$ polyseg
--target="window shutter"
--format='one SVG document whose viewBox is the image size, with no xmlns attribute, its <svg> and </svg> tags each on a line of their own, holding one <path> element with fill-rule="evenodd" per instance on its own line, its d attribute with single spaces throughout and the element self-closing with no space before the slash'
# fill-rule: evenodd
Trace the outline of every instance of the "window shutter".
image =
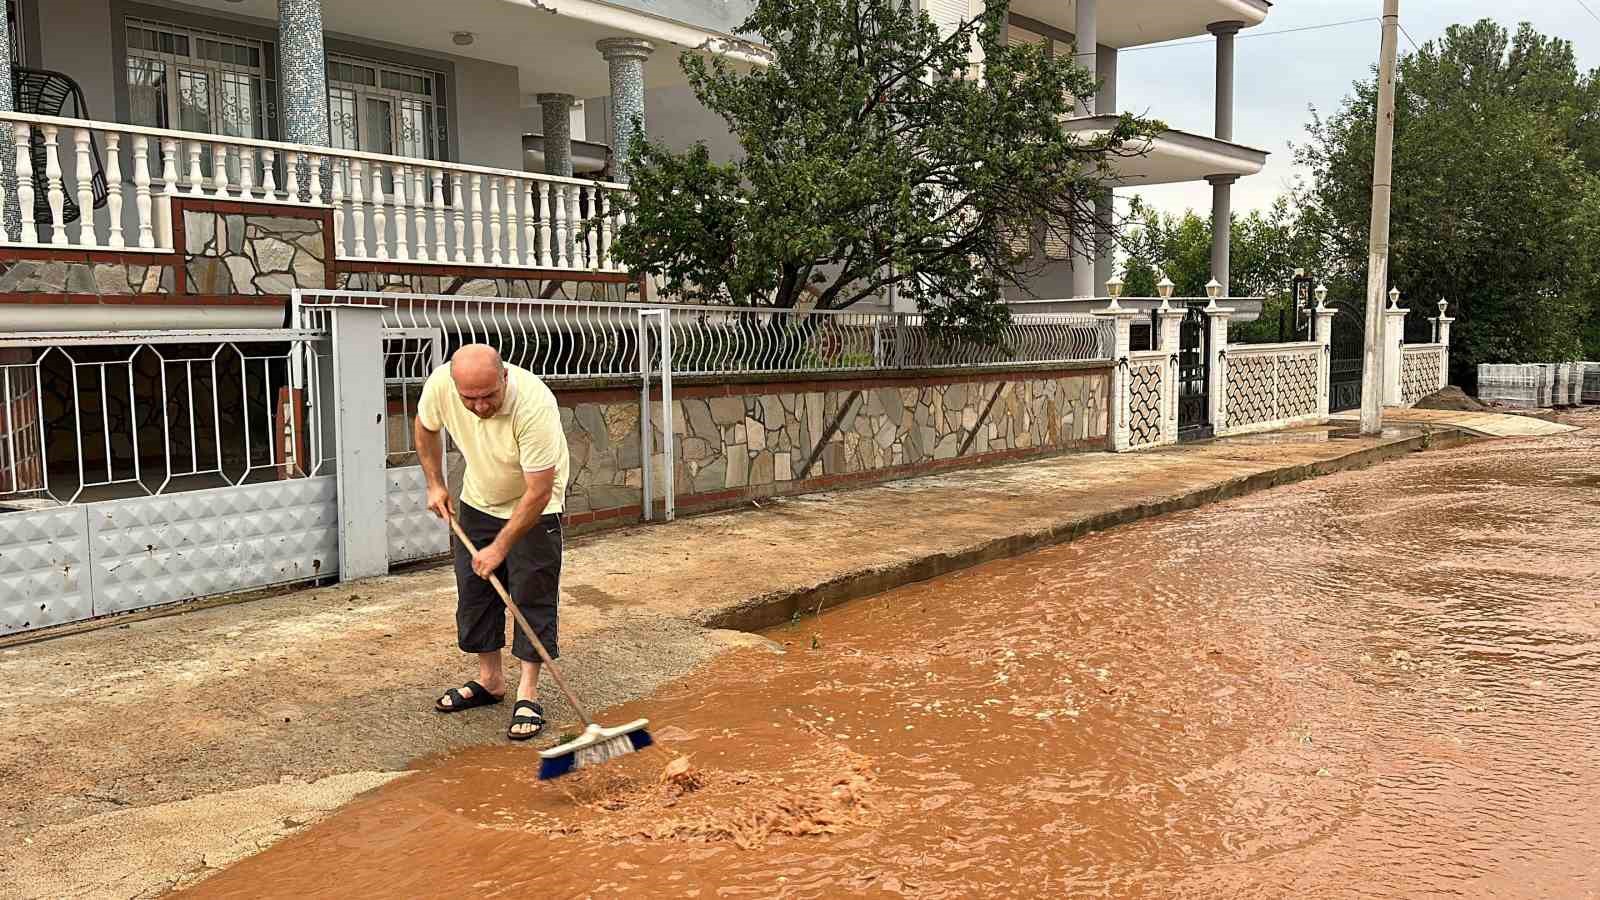
<svg viewBox="0 0 1600 900">
<path fill-rule="evenodd" d="M 1046 50 L 1050 49 L 1051 40 L 1044 36 L 1027 30 L 1013 23 L 1008 25 L 1007 32 L 1007 44 L 1011 46 L 1030 45 L 1043 46 Z"/>
<path fill-rule="evenodd" d="M 941 35 L 947 37 L 952 34 L 961 22 L 971 18 L 968 0 L 925 0 L 925 8 L 931 18 L 939 28 Z"/>
</svg>

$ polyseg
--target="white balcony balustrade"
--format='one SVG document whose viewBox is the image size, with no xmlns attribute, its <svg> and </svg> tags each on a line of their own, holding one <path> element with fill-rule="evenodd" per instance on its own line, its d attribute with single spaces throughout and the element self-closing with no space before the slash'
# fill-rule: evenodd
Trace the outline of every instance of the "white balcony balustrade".
<svg viewBox="0 0 1600 900">
<path fill-rule="evenodd" d="M 231 201 L 333 211 L 335 258 L 346 261 L 624 274 L 610 251 L 625 214 L 617 200 L 623 185 L 412 158 L 0 111 L 0 152 L 15 153 L 15 184 L 0 179 L 0 199 L 21 210 L 20 230 L 0 229 L 0 247 L 113 252 L 174 252 L 174 203 L 181 200 Z"/>
</svg>

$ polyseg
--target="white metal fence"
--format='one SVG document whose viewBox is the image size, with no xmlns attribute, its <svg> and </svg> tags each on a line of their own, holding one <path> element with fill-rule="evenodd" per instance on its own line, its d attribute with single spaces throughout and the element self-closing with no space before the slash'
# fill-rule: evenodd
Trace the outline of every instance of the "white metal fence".
<svg viewBox="0 0 1600 900">
<path fill-rule="evenodd" d="M 372 568 L 370 559 L 346 551 L 346 532 L 374 521 L 387 531 L 377 561 L 402 561 L 442 553 L 445 535 L 420 505 L 419 476 L 410 430 L 423 382 L 455 346 L 483 340 L 555 383 L 620 375 L 639 388 L 641 459 L 654 459 L 651 433 L 672 434 L 672 375 L 794 374 L 1109 359 L 1111 333 L 1100 320 L 1074 315 L 1027 315 L 1008 325 L 1004 350 L 937 343 L 919 317 L 383 295 L 331 294 L 297 298 L 294 329 L 0 334 L 0 634 L 201 596 Z M 650 517 L 661 500 L 670 518 L 675 492 L 672 440 L 662 442 L 665 467 L 644 466 L 641 499 Z M 347 429 L 374 429 L 369 402 L 381 400 L 384 436 L 370 431 L 347 443 Z M 349 303 L 379 308 L 382 315 L 361 314 L 342 327 L 338 308 Z M 342 510 L 356 496 L 376 505 L 351 516 Z M 335 346 L 361 348 L 335 362 Z M 366 466 L 375 457 L 386 459 L 386 471 Z M 342 453 L 360 465 L 338 465 Z"/>
<path fill-rule="evenodd" d="M 66 503 L 126 496 L 145 496 L 318 474 L 331 452 L 321 428 L 308 427 L 320 404 L 326 365 L 319 332 L 282 330 L 41 333 L 0 338 L 0 397 L 5 403 L 0 432 L 0 501 L 30 500 Z"/>
<path fill-rule="evenodd" d="M 922 316 L 841 311 L 799 311 L 736 307 L 504 299 L 394 293 L 301 291 L 295 295 L 294 321 L 308 328 L 318 307 L 354 304 L 384 308 L 386 328 L 442 334 L 444 359 L 460 343 L 484 342 L 495 346 L 506 360 L 554 380 L 636 375 L 639 370 L 639 311 L 647 309 L 661 310 L 672 333 L 672 369 L 679 375 L 797 374 L 1007 364 L 1046 364 L 1110 359 L 1114 333 L 1110 320 L 1083 314 L 1035 314 L 1014 316 L 995 345 L 938 341 Z"/>
<path fill-rule="evenodd" d="M 20 232 L 0 233 L 0 242 L 58 249 L 174 251 L 173 202 L 180 198 L 245 201 L 296 207 L 332 207 L 335 226 L 335 254 L 340 259 L 622 273 L 623 269 L 610 255 L 614 235 L 626 219 L 618 200 L 624 185 L 429 160 L 66 118 L 0 111 L 0 138 L 10 135 L 17 173 L 16 198 L 22 213 Z"/>
</svg>

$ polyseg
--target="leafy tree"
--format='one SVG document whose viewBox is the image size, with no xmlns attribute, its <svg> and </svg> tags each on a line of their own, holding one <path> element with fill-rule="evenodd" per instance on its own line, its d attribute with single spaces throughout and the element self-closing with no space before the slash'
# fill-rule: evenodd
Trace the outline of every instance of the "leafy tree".
<svg viewBox="0 0 1600 900">
<path fill-rule="evenodd" d="M 927 313 L 936 327 L 957 329 L 963 337 L 992 338 L 1006 317 L 1001 290 L 1024 283 L 1043 263 L 1019 238 L 1044 226 L 1065 240 L 1089 233 L 1095 199 L 1106 190 L 1113 157 L 1132 154 L 1160 124 L 1124 115 L 1104 137 L 1082 139 L 1063 128 L 1074 100 L 1097 89 L 1092 77 L 1068 58 L 1052 58 L 1035 46 L 1008 46 L 1002 38 L 1009 3 L 991 1 L 982 15 L 946 34 L 907 0 L 760 0 L 739 33 L 763 36 L 772 54 L 772 65 L 743 73 L 719 59 L 686 53 L 681 62 L 699 102 L 726 120 L 744 155 L 730 164 L 713 163 L 704 145 L 679 153 L 643 140 L 631 148 L 632 221 L 619 230 L 614 255 L 631 268 L 663 279 L 667 290 L 689 301 L 841 309 L 893 286 Z"/>
<path fill-rule="evenodd" d="M 1230 328 L 1230 340 L 1249 342 L 1276 341 L 1279 334 L 1279 312 L 1285 311 L 1285 325 L 1293 329 L 1291 288 L 1295 268 L 1305 268 L 1315 275 L 1318 256 L 1317 235 L 1303 231 L 1291 209 L 1291 197 L 1279 197 L 1267 211 L 1253 211 L 1231 221 L 1230 286 L 1233 296 L 1263 297 L 1263 311 L 1257 322 L 1237 323 Z M 1153 296 L 1162 272 L 1175 283 L 1175 296 L 1202 297 L 1212 276 L 1210 260 L 1212 221 L 1190 210 L 1180 217 L 1145 211 L 1125 242 L 1128 253 L 1126 281 L 1129 296 Z"/>
<path fill-rule="evenodd" d="M 1597 306 L 1596 164 L 1600 162 L 1600 77 L 1578 73 L 1569 42 L 1541 35 L 1525 24 L 1513 35 L 1487 19 L 1470 26 L 1456 26 L 1400 61 L 1397 78 L 1390 277 L 1417 318 L 1437 314 L 1436 301 L 1446 299 L 1459 322 L 1453 334 L 1452 373 L 1456 383 L 1472 384 L 1477 363 L 1571 359 L 1579 353 L 1583 320 L 1600 311 Z M 1313 171 L 1304 227 L 1317 230 L 1327 252 L 1325 264 L 1335 282 L 1360 292 L 1365 278 L 1376 96 L 1375 79 L 1358 82 L 1339 110 L 1326 118 L 1314 114 L 1310 143 L 1299 151 L 1298 160 Z"/>
</svg>

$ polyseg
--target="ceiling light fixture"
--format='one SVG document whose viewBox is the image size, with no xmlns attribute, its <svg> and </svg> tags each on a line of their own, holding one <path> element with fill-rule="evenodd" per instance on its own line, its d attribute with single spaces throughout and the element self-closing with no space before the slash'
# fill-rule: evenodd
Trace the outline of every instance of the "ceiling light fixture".
<svg viewBox="0 0 1600 900">
<path fill-rule="evenodd" d="M 454 44 L 461 46 L 469 46 L 473 44 L 475 40 L 475 36 L 472 32 L 459 31 L 452 33 L 451 37 Z"/>
</svg>

